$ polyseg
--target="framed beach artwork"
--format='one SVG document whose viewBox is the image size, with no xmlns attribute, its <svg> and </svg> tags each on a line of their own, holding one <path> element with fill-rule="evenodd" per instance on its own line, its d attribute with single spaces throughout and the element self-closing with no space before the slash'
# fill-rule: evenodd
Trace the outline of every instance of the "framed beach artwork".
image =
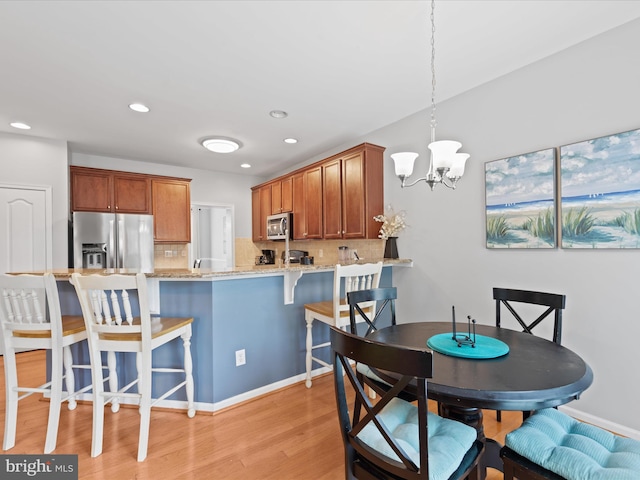
<svg viewBox="0 0 640 480">
<path fill-rule="evenodd" d="M 552 148 L 485 163 L 486 221 L 486 248 L 504 249 L 512 248 L 555 248 L 557 244 L 555 185 L 556 148 Z"/>
<path fill-rule="evenodd" d="M 560 147 L 561 211 L 562 222 L 561 235 L 561 244 L 563 248 L 584 248 L 593 249 L 614 248 L 619 249 L 640 248 L 640 130 L 636 130 L 597 138 Z"/>
</svg>

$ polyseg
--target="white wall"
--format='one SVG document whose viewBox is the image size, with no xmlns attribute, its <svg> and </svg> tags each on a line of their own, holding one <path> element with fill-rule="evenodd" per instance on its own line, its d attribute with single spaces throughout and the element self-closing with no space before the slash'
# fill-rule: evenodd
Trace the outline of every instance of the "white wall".
<svg viewBox="0 0 640 480">
<path fill-rule="evenodd" d="M 52 264 L 53 268 L 66 268 L 68 264 L 68 191 L 67 144 L 63 141 L 58 141 L 25 135 L 0 133 L 0 183 L 8 184 L 51 187 L 52 197 L 52 226 L 53 253 Z"/>
<path fill-rule="evenodd" d="M 251 238 L 251 187 L 264 181 L 262 177 L 229 174 L 175 166 L 78 153 L 72 153 L 70 158 L 73 165 L 159 175 L 187 178 L 191 178 L 191 202 L 208 204 L 213 203 L 234 205 L 235 213 L 235 236 L 243 238 Z"/>
</svg>

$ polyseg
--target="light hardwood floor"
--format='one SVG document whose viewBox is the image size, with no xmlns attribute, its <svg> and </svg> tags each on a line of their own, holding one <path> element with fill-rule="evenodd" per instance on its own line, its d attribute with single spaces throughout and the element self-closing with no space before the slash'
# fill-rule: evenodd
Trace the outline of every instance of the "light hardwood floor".
<svg viewBox="0 0 640 480">
<path fill-rule="evenodd" d="M 123 408 L 115 415 L 107 408 L 105 412 L 105 433 L 103 454 L 96 458 L 90 458 L 91 426 L 91 404 L 79 404 L 76 410 L 70 411 L 63 404 L 57 447 L 53 454 L 78 454 L 80 479 L 131 479 L 154 480 L 171 479 L 260 480 L 264 479 L 293 480 L 321 479 L 336 480 L 344 478 L 343 449 L 339 433 L 331 374 L 316 378 L 311 389 L 305 387 L 304 382 L 214 414 L 199 414 L 191 420 L 182 412 L 152 410 L 148 456 L 145 462 L 136 462 L 139 416 L 135 408 Z M 43 452 L 49 403 L 36 394 L 20 402 L 16 446 L 5 453 L 26 454 L 39 454 Z M 18 354 L 21 376 L 33 384 L 44 379 L 45 352 L 39 351 Z M 522 414 L 504 411 L 502 423 L 495 422 L 495 412 L 487 411 L 485 415 L 485 431 L 487 436 L 502 442 L 505 434 L 520 424 Z M 0 388 L 0 426 L 4 432 L 5 393 L 4 372 L 2 365 Z M 499 472 L 489 468 L 487 480 L 503 478 Z"/>
</svg>

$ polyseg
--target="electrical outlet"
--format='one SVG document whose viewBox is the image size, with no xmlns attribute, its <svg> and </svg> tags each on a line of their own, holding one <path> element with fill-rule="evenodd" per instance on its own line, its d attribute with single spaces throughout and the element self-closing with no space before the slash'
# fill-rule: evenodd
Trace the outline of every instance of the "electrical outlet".
<svg viewBox="0 0 640 480">
<path fill-rule="evenodd" d="M 322 258 L 323 256 L 323 249 L 319 249 L 318 254 L 319 258 Z"/>
<path fill-rule="evenodd" d="M 246 358 L 245 349 L 240 349 L 242 350 L 238 350 L 235 352 L 236 362 L 236 366 L 240 366 L 246 364 Z"/>
<path fill-rule="evenodd" d="M 166 250 L 165 252 L 164 250 L 165 257 L 172 257 L 172 251 L 168 250 Z"/>
</svg>

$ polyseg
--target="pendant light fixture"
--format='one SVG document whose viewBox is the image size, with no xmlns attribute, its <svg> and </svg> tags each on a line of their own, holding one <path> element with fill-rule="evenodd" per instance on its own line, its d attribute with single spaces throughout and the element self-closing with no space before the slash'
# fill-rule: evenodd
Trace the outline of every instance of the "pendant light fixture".
<svg viewBox="0 0 640 480">
<path fill-rule="evenodd" d="M 436 117 L 436 106 L 435 97 L 436 85 L 435 62 L 435 0 L 431 0 L 431 71 L 432 75 L 431 116 L 430 128 L 431 136 L 428 147 L 430 151 L 430 165 L 426 175 L 408 184 L 406 180 L 413 172 L 414 163 L 419 154 L 414 152 L 401 152 L 392 154 L 391 157 L 394 161 L 396 174 L 400 180 L 402 188 L 412 186 L 421 181 L 425 181 L 433 191 L 436 184 L 442 184 L 449 188 L 455 189 L 457 181 L 464 175 L 465 162 L 469 158 L 469 154 L 458 152 L 462 145 L 458 141 L 444 140 L 435 141 Z"/>
</svg>

